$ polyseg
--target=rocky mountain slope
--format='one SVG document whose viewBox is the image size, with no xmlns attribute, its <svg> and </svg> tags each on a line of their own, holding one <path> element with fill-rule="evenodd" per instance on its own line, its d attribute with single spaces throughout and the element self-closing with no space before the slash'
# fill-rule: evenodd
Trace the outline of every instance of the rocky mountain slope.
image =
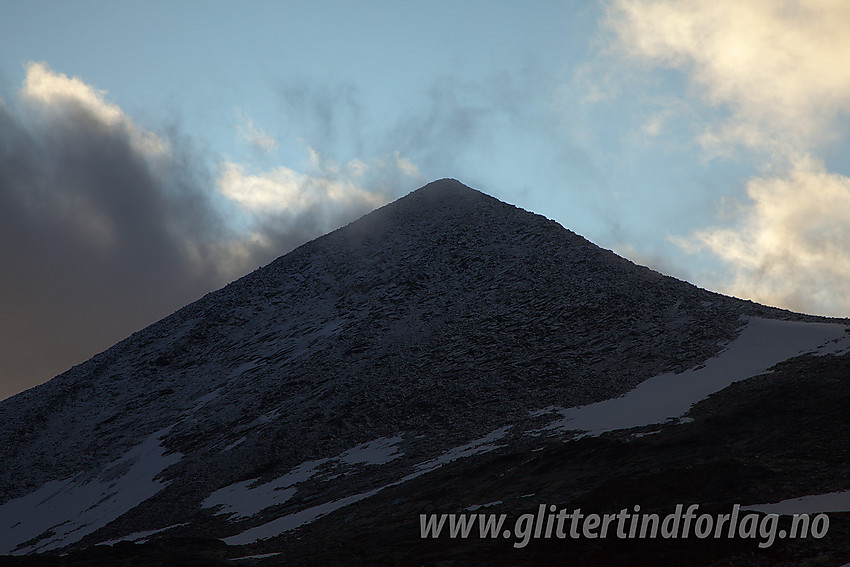
<svg viewBox="0 0 850 567">
<path fill-rule="evenodd" d="M 526 481 L 511 472 L 537 461 L 547 472 L 528 476 L 551 487 L 554 475 L 617 484 L 619 468 L 649 475 L 632 437 L 622 463 L 604 452 L 628 429 L 658 436 L 639 445 L 648 454 L 660 451 L 654 440 L 678 436 L 694 423 L 676 421 L 692 404 L 789 359 L 835 363 L 847 359 L 847 322 L 795 314 L 716 294 L 635 265 L 540 216 L 512 207 L 450 179 L 430 184 L 338 230 L 305 245 L 141 331 L 51 381 L 0 403 L 0 554 L 93 553 L 106 565 L 113 550 L 168 545 L 169 553 L 182 553 L 202 540 L 206 563 L 248 555 L 268 555 L 247 562 L 309 562 L 316 542 L 322 542 L 322 562 L 346 564 L 347 552 L 328 542 L 362 540 L 363 533 L 389 544 L 409 543 L 388 556 L 386 547 L 364 551 L 363 563 L 418 564 L 416 557 L 449 560 L 413 528 L 424 511 L 455 512 L 471 505 L 512 501 L 519 515 Z M 485 540 L 456 541 L 465 564 L 491 552 Z M 587 464 L 581 473 L 564 459 L 578 458 L 608 467 L 605 474 Z M 574 487 L 551 501 L 590 497 Z M 641 414 L 661 397 L 675 402 Z M 493 501 L 468 502 L 476 489 Z M 530 553 L 513 560 L 535 564 Z M 488 469 L 514 480 L 499 482 Z"/>
</svg>

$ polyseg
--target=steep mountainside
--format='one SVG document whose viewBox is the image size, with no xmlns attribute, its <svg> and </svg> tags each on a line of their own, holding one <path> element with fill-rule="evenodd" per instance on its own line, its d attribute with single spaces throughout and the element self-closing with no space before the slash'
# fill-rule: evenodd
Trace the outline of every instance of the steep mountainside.
<svg viewBox="0 0 850 567">
<path fill-rule="evenodd" d="M 625 394 L 650 378 L 665 376 L 672 384 L 735 372 L 743 355 L 767 345 L 756 366 L 734 379 L 746 378 L 801 352 L 843 353 L 846 323 L 796 314 L 716 294 L 635 265 L 548 220 L 506 204 L 450 179 L 430 184 L 338 230 L 305 245 L 141 331 L 47 383 L 0 402 L 0 553 L 46 552 L 123 539 L 137 541 L 174 535 L 219 538 L 234 546 L 276 537 L 335 511 L 434 476 L 438 469 L 500 447 L 518 452 L 539 436 L 562 443 L 583 419 L 571 409 L 600 402 Z M 690 401 L 726 387 L 731 378 Z"/>
</svg>

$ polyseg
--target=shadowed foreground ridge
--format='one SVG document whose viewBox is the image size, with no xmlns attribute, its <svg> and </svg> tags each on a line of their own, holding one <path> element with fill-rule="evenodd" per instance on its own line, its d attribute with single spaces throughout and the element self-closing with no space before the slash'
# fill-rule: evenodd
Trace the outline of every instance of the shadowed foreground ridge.
<svg viewBox="0 0 850 567">
<path fill-rule="evenodd" d="M 568 408 L 617 397 L 654 375 L 696 368 L 737 337 L 747 317 L 819 322 L 827 321 L 712 293 L 629 262 L 546 219 L 504 203 L 447 178 L 433 183 L 303 246 L 148 327 L 49 382 L 0 403 L 0 514 L 1 553 L 56 552 L 124 539 L 194 548 L 200 540 L 220 559 L 241 556 L 220 542 L 246 545 L 249 552 L 280 553 L 296 564 L 311 564 L 309 544 L 294 541 L 323 542 L 320 564 L 346 560 L 342 550 L 326 543 L 370 538 L 407 543 L 385 558 L 375 545 L 358 556 L 366 564 L 404 564 L 424 553 L 437 562 L 440 541 L 419 540 L 415 523 L 423 510 L 455 512 L 471 504 L 506 500 L 561 485 L 564 491 L 547 495 L 554 504 L 588 497 L 602 479 L 618 484 L 616 453 L 636 477 L 651 473 L 630 442 L 604 437 L 574 441 L 561 430 L 541 435 L 550 407 Z M 270 530 L 294 515 L 308 516 L 320 506 L 328 509 L 300 527 L 248 541 L 254 530 Z M 646 440 L 646 455 L 658 450 L 657 467 L 685 468 L 683 455 Z M 533 448 L 540 465 L 523 480 L 511 475 Z M 49 512 L 23 497 L 41 490 L 63 506 Z M 493 551 L 485 542 L 457 544 L 475 556 Z M 691 444 L 716 451 L 708 433 Z M 668 425 L 658 438 L 675 438 L 680 426 Z M 514 477 L 516 487 L 506 485 L 488 470 Z M 605 463 L 604 473 L 587 465 L 595 458 Z M 718 502 L 737 496 L 726 488 Z M 514 559 L 535 564 L 527 554 Z M 574 479 L 568 487 L 555 479 Z"/>
</svg>

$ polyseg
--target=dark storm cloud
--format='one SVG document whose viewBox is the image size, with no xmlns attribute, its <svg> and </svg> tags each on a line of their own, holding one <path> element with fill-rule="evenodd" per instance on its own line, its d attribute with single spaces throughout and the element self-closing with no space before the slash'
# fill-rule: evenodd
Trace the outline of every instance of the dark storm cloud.
<svg viewBox="0 0 850 567">
<path fill-rule="evenodd" d="M 5 106 L 0 109 L 0 258 L 3 264 L 0 281 L 0 397 L 47 378 L 202 293 L 223 276 L 216 267 L 216 244 L 226 230 L 201 189 L 210 182 L 191 161 L 191 149 L 178 149 L 176 154 L 152 159 L 137 148 L 131 131 L 123 124 L 108 124 L 96 113 L 80 104 L 69 104 L 37 117 Z"/>
<path fill-rule="evenodd" d="M 259 233 L 237 233 L 220 205 L 225 198 L 215 191 L 214 168 L 174 126 L 156 135 L 143 130 L 86 84 L 35 64 L 28 69 L 28 81 L 13 100 L 0 101 L 0 351 L 0 399 L 49 378 L 210 291 L 364 211 L 352 203 L 325 206 L 320 203 L 286 214 L 269 214 L 258 220 Z"/>
</svg>

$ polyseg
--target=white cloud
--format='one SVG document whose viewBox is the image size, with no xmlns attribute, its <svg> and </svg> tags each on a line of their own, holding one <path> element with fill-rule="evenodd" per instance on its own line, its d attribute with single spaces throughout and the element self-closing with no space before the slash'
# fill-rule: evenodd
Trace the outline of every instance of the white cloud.
<svg viewBox="0 0 850 567">
<path fill-rule="evenodd" d="M 99 118 L 102 122 L 111 126 L 119 125 L 126 120 L 124 113 L 117 105 L 105 102 L 104 97 L 106 91 L 95 89 L 78 78 L 69 78 L 66 74 L 55 73 L 42 63 L 33 62 L 27 65 L 25 78 L 22 91 L 24 97 L 50 107 L 63 106 L 71 103 L 75 103 L 86 109 Z"/>
<path fill-rule="evenodd" d="M 243 110 L 237 110 L 237 116 L 240 122 L 237 127 L 238 133 L 241 140 L 259 150 L 268 153 L 274 151 L 277 147 L 277 141 L 270 135 L 256 126 L 252 118 Z"/>
<path fill-rule="evenodd" d="M 752 179 L 747 186 L 747 193 L 753 204 L 742 211 L 735 228 L 716 228 L 694 232 L 692 237 L 681 242 L 684 247 L 707 248 L 734 268 L 734 279 L 725 286 L 733 294 L 795 309 L 811 310 L 821 314 L 844 315 L 850 312 L 850 178 L 828 172 L 814 159 L 801 159 L 787 175 Z"/>
<path fill-rule="evenodd" d="M 245 166 L 230 162 L 222 163 L 216 187 L 224 195 L 239 204 L 242 208 L 262 217 L 282 215 L 293 216 L 325 208 L 370 210 L 386 203 L 388 196 L 386 180 L 403 176 L 418 181 L 421 177 L 417 168 L 410 161 L 396 153 L 388 159 L 380 158 L 372 160 L 371 164 L 355 159 L 341 166 L 332 161 L 325 160 L 316 150 L 307 146 L 312 173 L 305 174 L 283 166 L 257 173 L 249 173 Z"/>
<path fill-rule="evenodd" d="M 65 74 L 53 72 L 45 63 L 32 62 L 27 65 L 23 87 L 20 93 L 22 101 L 31 111 L 35 110 L 46 115 L 47 119 L 53 120 L 69 113 L 80 112 L 87 114 L 100 125 L 117 130 L 124 130 L 128 134 L 135 149 L 150 157 L 162 156 L 171 152 L 167 141 L 156 135 L 137 126 L 123 111 L 120 107 L 105 100 L 106 91 L 96 89 L 78 78 L 70 78 Z"/>
<path fill-rule="evenodd" d="M 246 208 L 261 210 L 270 207 L 275 210 L 304 210 L 306 203 L 306 197 L 300 189 L 303 182 L 303 176 L 286 167 L 280 167 L 272 171 L 257 175 L 247 174 L 244 167 L 238 163 L 226 162 L 222 164 L 222 171 L 217 180 L 218 190 L 223 194 Z"/>
<path fill-rule="evenodd" d="M 674 1 L 618 0 L 609 6 L 607 23 L 619 36 L 621 52 L 631 59 L 687 72 L 695 93 L 707 104 L 729 110 L 728 117 L 707 125 L 698 139 L 710 157 L 740 155 L 743 147 L 770 174 L 748 181 L 746 189 L 748 199 L 739 209 L 736 227 L 717 227 L 696 231 L 691 237 L 675 239 L 681 247 L 692 250 L 707 249 L 728 264 L 730 275 L 719 287 L 725 292 L 795 309 L 835 315 L 850 311 L 850 178 L 827 172 L 815 152 L 844 135 L 842 118 L 850 114 L 850 67 L 842 63 L 850 59 L 850 3 L 838 0 L 785 1 L 763 0 Z M 661 132 L 661 121 L 647 121 L 644 132 L 653 136 Z"/>
<path fill-rule="evenodd" d="M 396 151 L 393 157 L 395 166 L 404 174 L 413 178 L 421 178 L 421 175 L 418 169 L 412 161 L 407 158 L 400 156 L 400 152 Z"/>
<path fill-rule="evenodd" d="M 846 112 L 850 106 L 850 67 L 842 63 L 850 58 L 850 3 L 832 0 L 814 0 L 803 2 L 768 0 L 718 0 L 711 2 L 620 0 L 609 9 L 609 22 L 620 38 L 623 47 L 629 55 L 687 71 L 698 90 L 710 104 L 729 106 L 733 113 L 728 122 L 705 133 L 704 143 L 711 145 L 733 142 L 759 148 L 779 144 L 795 146 L 814 143 L 831 130 L 831 124 L 837 114 Z"/>
<path fill-rule="evenodd" d="M 244 208 L 261 215 L 275 214 L 298 215 L 318 206 L 349 206 L 357 204 L 373 208 L 386 204 L 386 196 L 360 188 L 349 180 L 340 180 L 327 177 L 305 175 L 283 166 L 259 173 L 248 173 L 245 166 L 231 162 L 224 162 L 217 182 L 218 190 Z"/>
</svg>

